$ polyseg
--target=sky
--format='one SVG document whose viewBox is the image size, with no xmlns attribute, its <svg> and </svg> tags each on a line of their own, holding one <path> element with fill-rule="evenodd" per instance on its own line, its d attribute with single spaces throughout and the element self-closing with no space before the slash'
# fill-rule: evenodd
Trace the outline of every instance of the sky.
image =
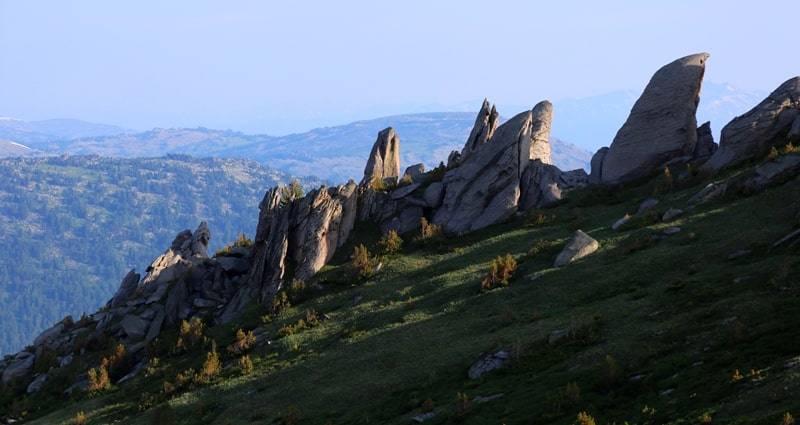
<svg viewBox="0 0 800 425">
<path fill-rule="evenodd" d="M 800 58 L 797 54 L 797 20 L 800 2 L 785 0 L 755 3 L 714 0 L 655 2 L 610 0 L 602 1 L 415 1 L 149 1 L 75 1 L 0 0 L 0 114 L 32 121 L 53 118 L 72 118 L 142 130 L 158 127 L 202 127 L 279 135 L 394 114 L 458 110 L 477 111 L 483 98 L 489 98 L 503 114 L 503 105 L 531 105 L 545 99 L 553 101 L 598 95 L 617 90 L 642 90 L 656 69 L 682 56 L 709 51 L 705 81 L 728 83 L 745 90 L 768 92 L 800 72 Z"/>
</svg>

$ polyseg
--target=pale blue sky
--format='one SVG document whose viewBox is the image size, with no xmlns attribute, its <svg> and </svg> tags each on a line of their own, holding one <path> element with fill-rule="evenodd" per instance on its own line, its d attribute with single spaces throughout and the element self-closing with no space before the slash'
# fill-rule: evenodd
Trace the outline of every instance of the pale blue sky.
<svg viewBox="0 0 800 425">
<path fill-rule="evenodd" d="M 557 100 L 595 95 L 621 89 L 641 90 L 658 67 L 690 53 L 710 52 L 706 81 L 730 83 L 743 89 L 769 92 L 790 77 L 800 74 L 797 37 L 799 2 L 784 0 L 766 2 L 694 1 L 416 1 L 150 1 L 48 1 L 0 0 L 0 115 L 26 119 L 75 118 L 136 128 L 201 126 L 277 135 L 391 114 L 464 108 L 477 111 L 481 99 L 488 96 L 504 114 L 503 105 L 532 105 L 543 99 Z"/>
</svg>

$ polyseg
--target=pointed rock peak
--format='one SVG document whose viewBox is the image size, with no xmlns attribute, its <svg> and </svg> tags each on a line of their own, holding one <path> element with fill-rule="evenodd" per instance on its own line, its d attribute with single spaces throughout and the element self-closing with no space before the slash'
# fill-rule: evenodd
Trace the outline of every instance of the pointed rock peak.
<svg viewBox="0 0 800 425">
<path fill-rule="evenodd" d="M 400 174 L 399 138 L 395 131 L 391 126 L 379 132 L 377 139 L 373 147 L 366 165 L 361 185 L 369 185 L 375 178 L 396 180 Z"/>
<path fill-rule="evenodd" d="M 697 139 L 697 126 L 695 114 L 697 107 L 708 53 L 698 53 L 678 59 L 660 68 L 653 76 L 639 99 L 635 103 L 627 120 L 620 129 L 602 161 L 602 168 L 598 174 L 601 183 L 613 184 L 637 179 L 648 175 L 653 170 L 685 157 L 689 159 L 694 152 Z"/>
<path fill-rule="evenodd" d="M 545 164 L 551 164 L 551 151 L 549 143 L 549 139 L 551 128 L 553 113 L 553 106 L 549 101 L 545 100 L 535 105 L 532 111 L 532 124 L 531 135 L 530 160 L 539 160 Z"/>
<path fill-rule="evenodd" d="M 462 151 L 460 161 L 466 159 L 470 154 L 476 150 L 478 146 L 489 141 L 493 137 L 494 133 L 498 126 L 499 122 L 499 116 L 495 105 L 490 105 L 489 99 L 484 99 L 482 106 L 478 114 L 474 125 L 466 143 Z"/>
</svg>

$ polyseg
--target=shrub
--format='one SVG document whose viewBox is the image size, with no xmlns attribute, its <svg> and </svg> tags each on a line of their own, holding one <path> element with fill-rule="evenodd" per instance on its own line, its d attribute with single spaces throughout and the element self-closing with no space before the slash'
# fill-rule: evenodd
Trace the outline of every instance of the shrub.
<svg viewBox="0 0 800 425">
<path fill-rule="evenodd" d="M 292 179 L 288 186 L 282 186 L 280 190 L 281 194 L 280 204 L 283 206 L 287 205 L 295 199 L 300 199 L 303 195 L 303 191 L 302 186 L 298 183 L 296 179 Z"/>
<path fill-rule="evenodd" d="M 376 191 L 386 191 L 391 188 L 390 187 L 389 183 L 378 175 L 374 175 L 372 180 L 371 183 L 371 187 Z"/>
<path fill-rule="evenodd" d="M 123 344 L 117 344 L 116 346 L 108 356 L 103 358 L 101 363 L 107 370 L 111 380 L 115 381 L 120 379 L 126 375 L 131 369 L 133 365 L 133 360 L 129 354 L 127 353 Z"/>
<path fill-rule="evenodd" d="M 413 180 L 411 176 L 408 174 L 404 174 L 402 178 L 398 181 L 397 187 L 401 187 L 406 186 L 413 184 Z"/>
<path fill-rule="evenodd" d="M 795 422 L 794 417 L 793 419 L 792 415 L 788 412 L 782 416 L 780 423 L 779 421 L 779 425 L 793 425 Z"/>
<path fill-rule="evenodd" d="M 390 230 L 387 234 L 383 235 L 378 242 L 378 248 L 380 253 L 388 255 L 396 252 L 400 250 L 402 246 L 403 240 L 398 234 L 396 230 Z"/>
<path fill-rule="evenodd" d="M 667 193 L 672 190 L 675 185 L 675 181 L 669 168 L 668 167 L 664 167 L 662 176 L 654 188 L 652 193 L 654 197 L 661 194 Z"/>
<path fill-rule="evenodd" d="M 202 367 L 200 374 L 200 378 L 201 382 L 209 382 L 211 378 L 220 372 L 221 368 L 221 363 L 219 359 L 218 355 L 216 351 L 212 351 L 207 353 L 206 359 Z"/>
<path fill-rule="evenodd" d="M 504 287 L 509 284 L 509 280 L 513 275 L 517 268 L 517 263 L 509 253 L 504 257 L 500 256 L 492 262 L 490 271 L 481 283 L 481 290 L 486 291 L 500 287 Z"/>
<path fill-rule="evenodd" d="M 232 248 L 237 247 L 250 248 L 254 245 L 252 239 L 246 237 L 243 233 L 239 233 L 235 241 L 220 249 L 215 252 L 215 257 L 225 255 L 231 252 Z"/>
<path fill-rule="evenodd" d="M 238 329 L 236 333 L 236 341 L 229 346 L 228 346 L 227 350 L 230 354 L 235 355 L 243 354 L 249 350 L 256 342 L 256 338 L 252 330 L 245 333 L 242 329 Z"/>
<path fill-rule="evenodd" d="M 108 373 L 107 369 L 102 365 L 97 368 L 93 368 L 88 371 L 88 384 L 87 391 L 91 394 L 96 394 L 110 388 L 111 384 Z"/>
<path fill-rule="evenodd" d="M 596 423 L 594 418 L 585 412 L 580 412 L 577 416 L 576 421 L 575 419 L 574 425 L 595 425 Z"/>
<path fill-rule="evenodd" d="M 272 317 L 277 317 L 287 309 L 291 307 L 291 303 L 287 294 L 285 291 L 281 291 L 272 297 L 272 301 L 269 308 Z"/>
<path fill-rule="evenodd" d="M 248 355 L 243 355 L 245 356 L 240 357 L 238 361 L 238 365 L 241 375 L 247 375 L 253 372 L 254 368 L 253 362 L 251 360 Z"/>
<path fill-rule="evenodd" d="M 77 412 L 75 421 L 76 425 L 86 425 L 88 422 L 88 418 L 86 414 L 82 411 L 78 411 L 80 412 Z"/>
<path fill-rule="evenodd" d="M 459 420 L 465 418 L 469 412 L 471 408 L 471 404 L 469 398 L 466 394 L 459 392 L 456 397 L 454 409 L 454 417 Z"/>
<path fill-rule="evenodd" d="M 420 221 L 421 225 L 420 230 L 420 234 L 413 240 L 416 242 L 421 242 L 434 241 L 439 240 L 444 237 L 444 233 L 441 227 L 430 223 L 428 221 L 425 217 L 422 217 Z"/>
<path fill-rule="evenodd" d="M 178 340 L 175 347 L 180 350 L 186 350 L 191 349 L 205 343 L 208 339 L 203 335 L 204 329 L 204 324 L 199 318 L 195 317 L 188 322 L 184 319 L 181 323 Z"/>
<path fill-rule="evenodd" d="M 354 248 L 353 260 L 346 264 L 344 268 L 344 273 L 346 281 L 350 282 L 354 282 L 362 279 L 371 277 L 374 273 L 377 260 L 373 258 L 367 249 L 362 243 Z"/>
</svg>

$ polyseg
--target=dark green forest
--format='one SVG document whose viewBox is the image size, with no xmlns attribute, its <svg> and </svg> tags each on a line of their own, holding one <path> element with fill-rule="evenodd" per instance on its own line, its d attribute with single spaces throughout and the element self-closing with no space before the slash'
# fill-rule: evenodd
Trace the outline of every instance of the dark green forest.
<svg viewBox="0 0 800 425">
<path fill-rule="evenodd" d="M 212 235 L 209 247 L 210 254 L 236 239 L 239 232 L 252 236 L 257 223 L 258 205 L 266 189 L 289 180 L 288 176 L 253 161 L 241 159 L 193 158 L 182 154 L 158 158 L 117 159 L 94 156 L 66 156 L 61 157 L 0 159 L 0 286 L 0 324 L 0 353 L 7 354 L 20 350 L 42 331 L 68 315 L 78 318 L 81 314 L 94 312 L 111 297 L 126 273 L 132 268 L 143 274 L 148 265 L 167 248 L 177 233 L 185 228 L 194 231 L 201 221 L 207 221 Z"/>
</svg>

